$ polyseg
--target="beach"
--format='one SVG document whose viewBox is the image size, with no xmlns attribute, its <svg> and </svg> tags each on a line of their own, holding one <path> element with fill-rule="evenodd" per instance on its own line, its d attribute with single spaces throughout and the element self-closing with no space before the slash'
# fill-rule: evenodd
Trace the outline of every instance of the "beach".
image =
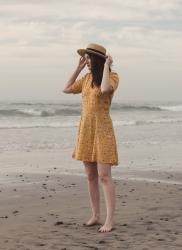
<svg viewBox="0 0 182 250">
<path fill-rule="evenodd" d="M 0 0 L 0 28 L 1 32 L 0 45 L 0 209 L 0 250 L 182 250 L 182 80 L 181 64 L 182 60 L 182 0 L 99 1 L 21 0 Z M 116 206 L 111 194 L 112 183 L 106 184 L 108 178 L 99 178 L 100 198 L 100 218 L 96 218 L 100 222 L 93 226 L 87 225 L 95 222 L 91 207 L 87 173 L 84 165 L 84 161 L 111 164 L 112 169 L 111 173 L 115 189 Z M 98 184 L 94 181 L 90 188 L 91 194 Z M 105 177 L 106 170 L 100 169 L 99 174 Z M 96 203 L 94 216 L 97 217 L 98 205 Z M 114 211 L 114 224 L 110 224 Z M 104 164 L 100 164 L 99 168 L 105 168 Z M 93 180 L 93 175 L 89 176 L 89 181 Z M 94 196 L 93 200 L 98 198 L 97 192 Z M 113 229 L 108 232 L 99 232 L 103 231 Z M 95 164 L 90 166 L 96 168 Z"/>
<path fill-rule="evenodd" d="M 181 132 L 181 111 L 177 112 L 145 108 L 117 108 L 113 110 L 113 122 L 118 145 L 119 165 L 112 168 L 113 179 L 116 187 L 116 207 L 114 221 L 114 230 L 107 233 L 98 232 L 99 226 L 87 227 L 83 225 L 90 217 L 91 212 L 87 187 L 87 181 L 82 162 L 71 158 L 75 142 L 79 119 L 78 110 L 69 109 L 57 110 L 56 116 L 38 110 L 36 103 L 36 109 L 29 104 L 29 109 L 14 111 L 10 108 L 0 114 L 0 204 L 0 249 L 5 250 L 70 249 L 114 249 L 149 250 L 153 249 L 160 250 L 182 250 L 182 208 L 181 195 L 182 191 L 181 150 L 182 143 Z M 100 185 L 101 222 L 103 223 L 106 215 L 102 186 Z M 16 116 L 10 116 L 16 112 Z"/>
<path fill-rule="evenodd" d="M 3 175 L 6 180 L 6 184 L 1 184 L 0 193 L 1 200 L 0 217 L 1 228 L 0 233 L 0 242 L 2 250 L 6 249 L 10 250 L 17 249 L 121 249 L 148 250 L 154 248 L 158 250 L 166 249 L 170 249 L 180 250 L 182 245 L 181 232 L 181 221 L 182 208 L 181 199 L 182 185 L 157 182 L 153 182 L 130 180 L 121 180 L 113 179 L 116 186 L 116 205 L 114 230 L 108 233 L 98 233 L 98 226 L 89 227 L 84 227 L 83 223 L 87 221 L 91 213 L 86 186 L 87 182 L 85 176 L 60 175 L 58 170 L 50 166 L 49 172 L 42 174 L 30 174 L 22 173 Z M 106 214 L 104 204 L 102 188 L 100 188 L 101 200 L 101 220 L 103 223 Z M 175 175 L 167 174 L 166 181 L 177 179 Z M 164 180 L 164 175 L 160 177 Z"/>
</svg>

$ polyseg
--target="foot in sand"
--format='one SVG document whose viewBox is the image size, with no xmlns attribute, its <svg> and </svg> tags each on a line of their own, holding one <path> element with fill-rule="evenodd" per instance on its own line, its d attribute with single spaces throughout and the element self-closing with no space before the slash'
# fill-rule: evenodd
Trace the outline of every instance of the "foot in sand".
<svg viewBox="0 0 182 250">
<path fill-rule="evenodd" d="M 98 231 L 101 232 L 109 232 L 113 230 L 113 223 L 111 222 L 105 222 L 105 224 L 101 227 L 100 227 Z"/>
<path fill-rule="evenodd" d="M 100 225 L 101 224 L 99 220 L 99 217 L 92 216 L 88 221 L 88 222 L 83 224 L 86 226 Z"/>
</svg>

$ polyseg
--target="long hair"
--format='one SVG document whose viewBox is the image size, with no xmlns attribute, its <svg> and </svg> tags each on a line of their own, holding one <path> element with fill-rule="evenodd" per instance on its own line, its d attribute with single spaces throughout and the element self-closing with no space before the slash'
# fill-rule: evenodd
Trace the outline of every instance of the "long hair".
<svg viewBox="0 0 182 250">
<path fill-rule="evenodd" d="M 91 67 L 92 81 L 91 86 L 93 89 L 94 85 L 98 88 L 101 84 L 103 75 L 104 65 L 104 64 L 106 60 L 105 58 L 98 56 L 92 53 L 88 53 L 87 51 L 87 53 L 89 56 L 91 60 Z M 111 73 L 111 69 L 109 66 L 109 70 Z"/>
</svg>

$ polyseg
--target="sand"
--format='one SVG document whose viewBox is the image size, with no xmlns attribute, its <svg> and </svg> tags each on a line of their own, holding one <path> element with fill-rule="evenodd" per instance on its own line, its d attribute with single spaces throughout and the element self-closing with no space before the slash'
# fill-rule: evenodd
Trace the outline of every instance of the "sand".
<svg viewBox="0 0 182 250">
<path fill-rule="evenodd" d="M 115 221 L 114 230 L 108 233 L 98 233 L 98 226 L 90 227 L 84 227 L 83 223 L 89 219 L 91 213 L 87 188 L 87 181 L 85 176 L 63 175 L 59 174 L 56 167 L 50 167 L 49 173 L 2 173 L 1 176 L 2 181 L 0 187 L 0 249 L 13 250 L 60 249 L 74 250 L 91 249 L 116 249 L 147 250 L 155 249 L 156 250 L 182 250 L 182 201 L 181 197 L 182 189 L 182 185 L 174 183 L 152 182 L 148 182 L 144 180 L 119 180 L 114 178 L 117 197 L 116 202 Z M 100 185 L 101 203 L 101 221 L 104 222 L 106 213 L 104 203 L 102 187 Z M 175 176 L 167 175 L 166 180 L 172 177 L 175 181 Z"/>
</svg>

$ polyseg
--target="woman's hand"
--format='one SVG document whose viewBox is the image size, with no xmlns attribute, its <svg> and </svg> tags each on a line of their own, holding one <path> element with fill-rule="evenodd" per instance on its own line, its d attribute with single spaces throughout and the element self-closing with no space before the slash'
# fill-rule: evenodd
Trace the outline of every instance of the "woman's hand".
<svg viewBox="0 0 182 250">
<path fill-rule="evenodd" d="M 78 67 L 77 65 L 77 69 L 81 70 L 80 71 L 84 68 L 86 64 L 86 60 L 84 56 L 82 57 L 80 57 Z"/>
<path fill-rule="evenodd" d="M 106 64 L 109 66 L 111 66 L 111 65 L 113 62 L 113 60 L 110 54 L 107 54 L 107 57 L 105 63 Z"/>
</svg>

